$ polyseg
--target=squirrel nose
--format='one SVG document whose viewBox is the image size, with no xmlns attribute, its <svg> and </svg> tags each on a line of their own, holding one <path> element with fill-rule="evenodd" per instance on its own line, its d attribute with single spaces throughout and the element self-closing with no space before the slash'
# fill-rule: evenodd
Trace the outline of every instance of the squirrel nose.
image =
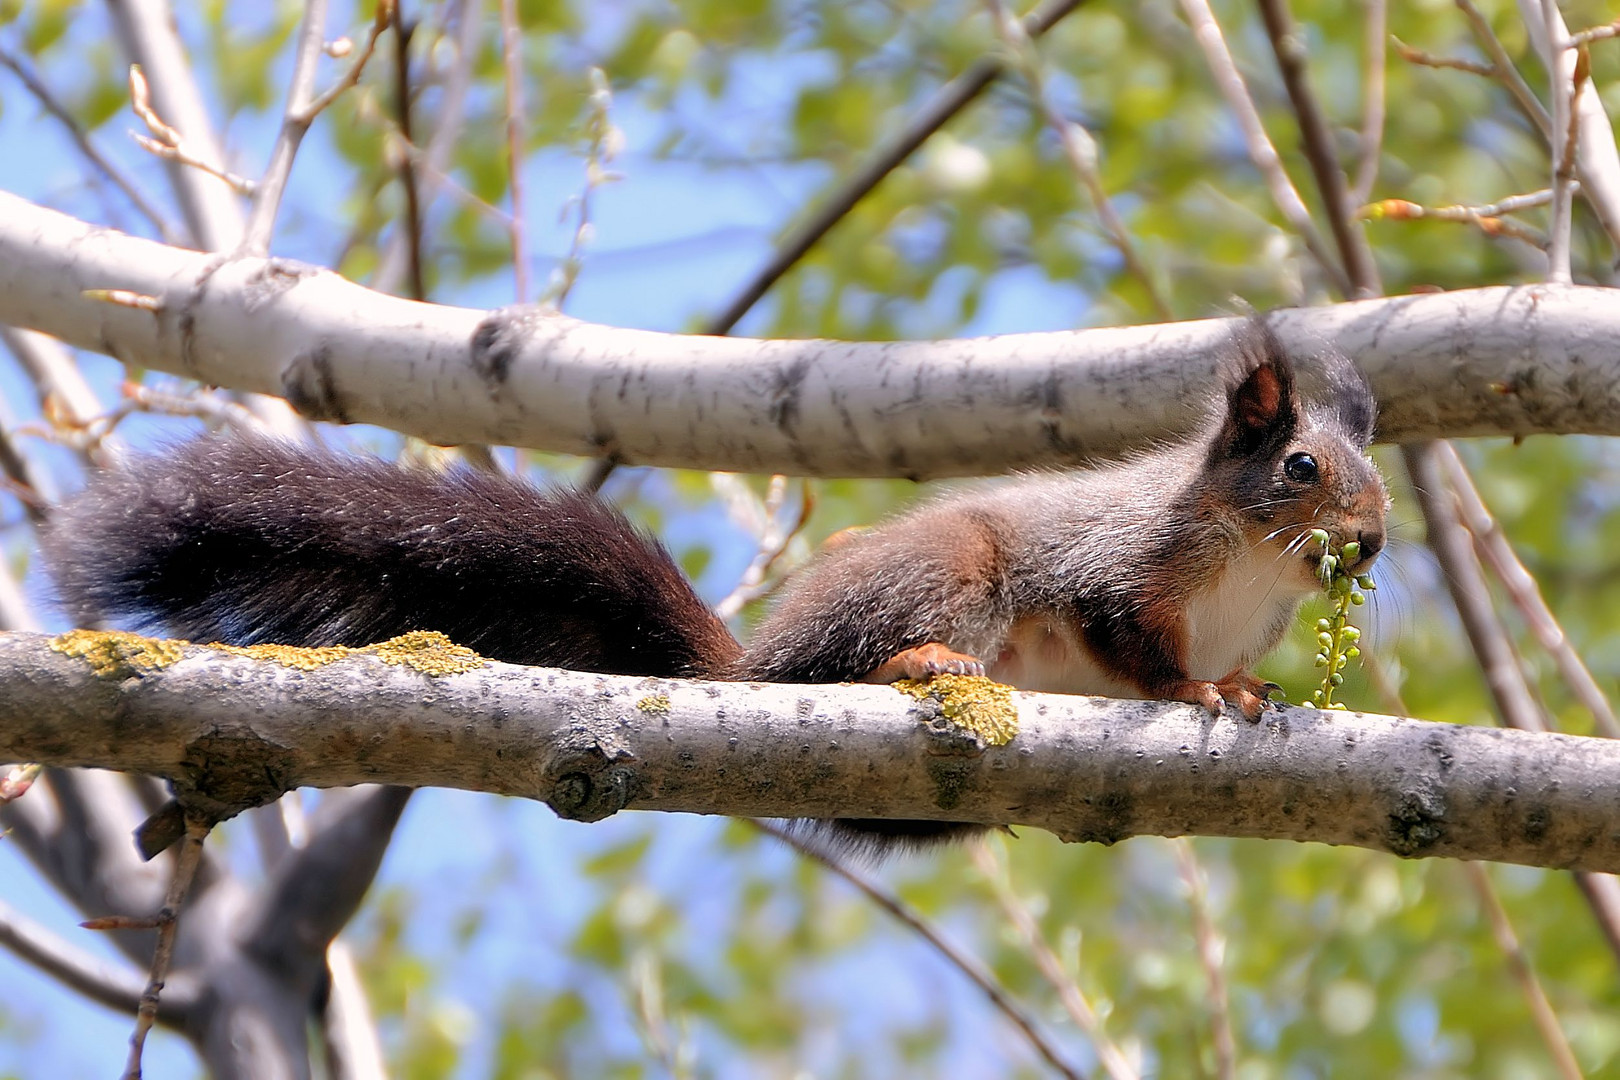
<svg viewBox="0 0 1620 1080">
<path fill-rule="evenodd" d="M 1360 548 L 1361 557 L 1358 561 L 1358 565 L 1369 565 L 1381 550 L 1385 542 L 1385 533 L 1380 529 L 1358 531 L 1357 538 Z"/>
</svg>

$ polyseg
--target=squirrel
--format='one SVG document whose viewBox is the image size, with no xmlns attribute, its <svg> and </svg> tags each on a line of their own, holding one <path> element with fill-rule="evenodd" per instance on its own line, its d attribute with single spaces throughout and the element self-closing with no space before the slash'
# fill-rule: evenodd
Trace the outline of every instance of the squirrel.
<svg viewBox="0 0 1620 1080">
<path fill-rule="evenodd" d="M 702 601 L 664 548 L 591 492 L 538 488 L 516 477 L 470 470 L 441 473 L 257 437 L 207 435 L 100 475 L 55 514 L 46 545 L 57 588 L 76 616 L 132 616 L 187 638 L 239 644 L 364 645 L 411 630 L 434 629 L 496 661 L 622 674 L 809 683 L 981 674 L 1024 690 L 1180 700 L 1258 720 L 1276 688 L 1248 670 L 1280 640 L 1303 597 L 1320 588 L 1310 533 L 1325 529 L 1335 550 L 1354 540 L 1361 552 L 1348 571 L 1362 574 L 1383 548 L 1388 495 L 1367 453 L 1376 405 L 1363 375 L 1331 348 L 1319 358 L 1328 392 L 1319 404 L 1301 400 L 1292 362 L 1265 321 L 1255 316 L 1232 336 L 1225 388 L 1197 433 L 1123 461 L 1072 471 L 1031 474 L 936 499 L 823 549 L 791 582 L 745 648 Z M 946 822 L 851 819 L 821 824 L 837 843 L 869 851 L 920 846 L 980 829 Z"/>
</svg>

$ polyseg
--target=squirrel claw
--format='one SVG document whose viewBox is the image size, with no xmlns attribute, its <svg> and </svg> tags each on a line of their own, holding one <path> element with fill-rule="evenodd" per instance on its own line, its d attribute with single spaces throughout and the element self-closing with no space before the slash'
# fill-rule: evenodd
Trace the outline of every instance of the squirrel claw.
<svg viewBox="0 0 1620 1080">
<path fill-rule="evenodd" d="M 940 643 L 931 642 L 920 646 L 903 650 L 868 674 L 862 681 L 872 683 L 888 683 L 903 679 L 925 681 L 937 675 L 947 674 L 971 676 L 984 676 L 986 672 L 985 664 L 975 657 L 957 652 Z"/>
<path fill-rule="evenodd" d="M 1261 682 L 1248 673 L 1236 672 L 1217 682 L 1188 680 L 1175 688 L 1168 696 L 1174 699 L 1202 706 L 1213 717 L 1221 716 L 1224 704 L 1233 704 L 1249 721 L 1258 721 L 1267 707 L 1271 706 L 1269 699 L 1270 692 L 1282 689 L 1274 684 Z"/>
</svg>

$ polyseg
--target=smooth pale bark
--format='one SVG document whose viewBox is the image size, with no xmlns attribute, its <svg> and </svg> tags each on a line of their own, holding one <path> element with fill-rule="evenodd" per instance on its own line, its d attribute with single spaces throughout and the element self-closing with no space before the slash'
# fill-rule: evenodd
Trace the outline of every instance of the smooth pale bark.
<svg viewBox="0 0 1620 1080">
<path fill-rule="evenodd" d="M 593 820 L 626 808 L 769 817 L 903 817 L 1034 825 L 1073 840 L 1113 842 L 1138 834 L 1268 837 L 1355 845 L 1407 856 L 1438 855 L 1610 872 L 1620 870 L 1620 742 L 1294 708 L 1275 711 L 1259 723 L 1164 703 L 1015 693 L 1020 733 L 1005 747 L 987 747 L 940 716 L 938 707 L 885 687 L 724 684 L 612 676 L 495 664 L 461 675 L 430 677 L 362 655 L 307 672 L 193 646 L 173 665 L 143 675 L 97 676 L 85 661 L 51 651 L 41 635 L 0 636 L 0 757 L 113 768 L 170 776 L 183 796 L 217 809 L 272 798 L 283 788 L 377 782 L 455 787 L 547 800 L 564 817 Z"/>
<path fill-rule="evenodd" d="M 816 475 L 928 477 L 1070 463 L 1126 450 L 1189 428 L 1213 394 L 1230 320 L 933 342 L 859 343 L 712 338 L 607 328 L 528 308 L 477 310 L 416 303 L 370 291 L 323 270 L 282 260 L 228 259 L 164 246 L 90 225 L 0 192 L 0 322 L 38 330 L 133 363 L 236 389 L 282 395 L 310 419 L 377 423 L 439 443 L 488 442 L 583 454 L 612 454 L 630 463 Z M 1486 434 L 1620 433 L 1620 308 L 1611 289 L 1534 286 L 1391 298 L 1278 313 L 1275 324 L 1288 346 L 1302 357 L 1329 341 L 1359 360 L 1381 401 L 1380 438 L 1389 442 Z M 84 291 L 114 289 L 155 299 L 156 311 L 89 298 Z"/>
</svg>

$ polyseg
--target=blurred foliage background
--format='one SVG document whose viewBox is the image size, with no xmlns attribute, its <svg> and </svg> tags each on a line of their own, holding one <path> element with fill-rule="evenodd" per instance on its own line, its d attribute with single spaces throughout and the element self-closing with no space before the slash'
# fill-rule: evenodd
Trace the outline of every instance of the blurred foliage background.
<svg viewBox="0 0 1620 1080">
<path fill-rule="evenodd" d="M 431 791 L 414 802 L 368 907 L 349 932 L 400 1077 L 737 1077 L 1048 1076 L 1028 1044 L 937 951 L 828 872 L 744 824 L 637 814 L 588 827 L 554 820 L 545 808 Z M 963 0 L 520 0 L 527 297 L 514 294 L 500 25 L 493 2 L 409 3 L 412 122 L 422 191 L 425 296 L 482 307 L 550 295 L 572 314 L 618 325 L 697 330 L 724 307 L 772 247 L 952 77 L 1004 49 L 983 6 Z M 1527 959 L 1586 1075 L 1620 1076 L 1620 990 L 1615 957 L 1568 875 L 1508 867 L 1486 869 L 1525 953 L 1505 949 L 1466 867 L 1301 844 L 1204 840 L 1193 843 L 1243 1080 L 1373 1076 L 1526 1078 L 1556 1075 L 1515 963 Z M 1131 275 L 1021 78 L 1010 73 L 884 180 L 745 315 L 739 334 L 892 339 L 1155 321 L 1147 287 Z M 1096 139 L 1100 180 L 1176 318 L 1338 298 L 1273 204 L 1177 3 L 1092 1 L 1064 18 L 1037 46 L 1048 97 Z M 1191 894 L 1170 841 L 1072 847 L 1032 832 L 991 841 L 992 871 L 962 850 L 893 862 L 874 876 L 989 966 L 1081 1071 L 1097 1058 L 991 885 L 1003 877 L 1107 1032 L 1144 1076 L 1217 1076 L 1208 967 L 1200 961 Z M 1620 454 L 1603 440 L 1541 438 L 1459 445 L 1487 501 L 1606 692 L 1620 675 Z M 306 140 L 272 248 L 401 293 L 405 208 L 390 46 Z M 1371 198 L 1479 205 L 1547 186 L 1545 143 L 1497 80 L 1403 61 L 1387 43 L 1386 118 Z M 1387 455 L 1398 543 L 1382 565 L 1364 645 L 1413 716 L 1491 724 L 1493 709 L 1432 561 L 1396 455 Z M 125 68 L 105 7 L 80 0 L 0 0 L 0 49 L 35 73 L 95 143 L 176 219 L 163 167 L 131 144 Z M 237 173 L 258 175 L 278 125 L 301 5 L 205 2 L 180 8 L 178 21 Z M 765 481 L 619 469 L 606 490 L 666 537 L 711 600 L 727 596 L 754 552 Z M 75 154 L 64 129 L 10 71 L 0 71 L 0 185 L 52 206 L 148 236 L 155 230 Z M 7 960 L 0 1000 L 0 1060 L 14 1076 L 106 1075 L 122 1057 L 124 1021 L 41 987 L 37 976 Z M 1373 221 L 1367 231 L 1388 292 L 1539 281 L 1546 261 L 1535 245 L 1449 221 Z M 1363 155 L 1369 1 L 1303 0 L 1294 7 L 1311 73 L 1348 169 Z M 1274 58 L 1254 6 L 1220 1 L 1214 10 L 1287 169 L 1313 209 L 1317 204 Z M 787 487 L 785 515 L 808 496 L 814 508 L 772 572 L 783 574 L 825 536 L 915 497 L 912 484 L 824 479 Z M 1429 0 L 1389 6 L 1387 32 L 1415 49 L 1479 61 L 1484 54 L 1458 6 Z M 4 373 L 6 420 L 58 492 L 79 484 L 76 460 L 56 446 L 30 386 Z M 1567 731 L 1592 729 L 1517 614 L 1501 603 L 1536 692 Z M 1484 17 L 1538 94 L 1547 83 L 1513 3 L 1481 2 Z M 1576 206 L 1575 278 L 1608 284 L 1615 253 L 1584 207 Z M 1316 682 L 1304 625 L 1264 668 L 1299 701 Z M 1597 43 L 1590 91 L 1620 109 L 1620 45 Z M 5 556 L 25 574 L 35 562 L 27 519 L 5 498 Z M 119 430 L 138 445 L 194 427 L 197 420 L 136 413 Z M 0 894 L 64 920 L 11 855 Z M 579 478 L 589 463 L 505 452 L 501 460 L 544 477 Z M 1395 708 L 1358 669 L 1344 693 L 1352 708 Z M 371 11 L 336 7 L 327 34 L 362 34 Z M 251 838 L 228 828 L 222 841 L 243 874 L 254 873 Z M 84 367 L 110 403 L 122 370 L 87 355 Z M 1563 4 L 1572 29 L 1612 18 L 1607 4 Z M 334 435 L 391 454 L 400 440 L 381 431 Z M 49 599 L 35 573 L 28 588 L 49 622 Z M 196 1069 L 171 1039 L 173 1069 Z"/>
</svg>

